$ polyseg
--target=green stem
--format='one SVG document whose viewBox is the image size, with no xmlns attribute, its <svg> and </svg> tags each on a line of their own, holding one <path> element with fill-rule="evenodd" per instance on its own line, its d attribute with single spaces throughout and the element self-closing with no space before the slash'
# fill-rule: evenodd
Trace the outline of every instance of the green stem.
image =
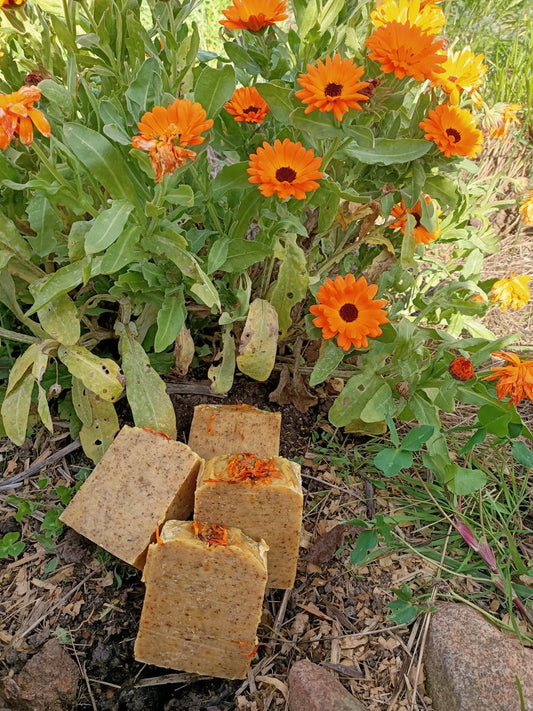
<svg viewBox="0 0 533 711">
<path fill-rule="evenodd" d="M 325 171 L 337 151 L 342 149 L 351 142 L 351 138 L 344 139 L 339 137 L 334 139 L 323 157 L 322 162 L 320 166 L 321 170 Z"/>
<path fill-rule="evenodd" d="M 0 327 L 0 337 L 8 340 L 23 343 L 31 344 L 39 342 L 41 339 L 34 337 L 29 335 L 23 334 L 6 329 Z"/>
<path fill-rule="evenodd" d="M 216 228 L 220 235 L 224 234 L 221 224 L 215 211 L 213 205 L 211 201 L 211 197 L 208 192 L 203 186 L 201 182 L 197 171 L 194 165 L 190 163 L 189 168 L 194 180 L 205 199 L 207 208 L 213 222 Z"/>
<path fill-rule="evenodd" d="M 325 273 L 327 274 L 331 268 L 339 263 L 341 259 L 355 249 L 357 245 L 357 238 L 356 241 L 351 243 L 338 252 L 333 255 L 319 268 L 314 272 L 315 275 L 320 276 Z"/>
<path fill-rule="evenodd" d="M 270 285 L 272 272 L 274 265 L 274 258 L 273 256 L 264 261 L 264 269 L 262 278 L 261 283 L 260 292 L 262 298 L 266 298 L 268 290 Z"/>
</svg>

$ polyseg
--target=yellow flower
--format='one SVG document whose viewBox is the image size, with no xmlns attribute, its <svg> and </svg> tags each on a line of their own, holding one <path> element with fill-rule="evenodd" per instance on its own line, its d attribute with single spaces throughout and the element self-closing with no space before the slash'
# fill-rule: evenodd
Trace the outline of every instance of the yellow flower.
<svg viewBox="0 0 533 711">
<path fill-rule="evenodd" d="M 469 46 L 466 46 L 461 51 L 455 52 L 448 50 L 446 60 L 442 66 L 443 72 L 435 76 L 433 81 L 434 85 L 441 86 L 444 91 L 450 95 L 450 103 L 457 104 L 462 91 L 472 92 L 478 88 L 483 82 L 483 77 L 487 70 L 487 66 L 483 62 L 484 54 L 475 55 L 471 50 Z"/>
<path fill-rule="evenodd" d="M 423 32 L 433 35 L 440 33 L 446 21 L 444 14 L 439 7 L 431 3 L 422 6 L 421 0 L 378 0 L 377 7 L 371 12 L 371 20 L 376 28 L 394 21 L 402 23 L 408 22 L 412 25 L 417 25 Z"/>
<path fill-rule="evenodd" d="M 533 225 L 533 189 L 531 189 L 528 194 L 528 196 L 523 204 L 519 208 L 519 212 L 522 216 L 522 221 L 527 225 Z"/>
<path fill-rule="evenodd" d="M 503 141 L 506 137 L 512 124 L 520 125 L 520 119 L 516 116 L 516 112 L 520 111 L 523 107 L 518 104 L 497 104 L 492 108 L 496 111 L 494 112 L 503 110 L 497 123 L 492 128 L 490 132 L 490 137 L 499 139 Z"/>
<path fill-rule="evenodd" d="M 530 294 L 528 283 L 531 278 L 529 275 L 516 276 L 514 272 L 510 278 L 504 278 L 495 282 L 492 288 L 492 300 L 494 304 L 499 303 L 502 312 L 505 312 L 508 308 L 512 310 L 520 310 L 529 302 Z"/>
</svg>

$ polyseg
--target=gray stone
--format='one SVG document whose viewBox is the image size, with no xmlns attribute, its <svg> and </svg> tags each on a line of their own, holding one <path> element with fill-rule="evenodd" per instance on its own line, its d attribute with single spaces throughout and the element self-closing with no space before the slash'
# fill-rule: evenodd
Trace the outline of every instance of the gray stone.
<svg viewBox="0 0 533 711">
<path fill-rule="evenodd" d="M 521 711 L 520 698 L 516 678 L 520 680 L 526 711 L 533 711 L 533 650 L 522 647 L 517 638 L 498 629 L 481 614 L 465 604 L 445 602 L 437 604 L 437 610 L 432 616 L 424 657 L 428 692 L 432 699 L 434 711 Z"/>
<path fill-rule="evenodd" d="M 300 660 L 293 665 L 289 674 L 288 682 L 289 686 L 289 711 L 365 711 L 365 707 L 352 695 L 344 687 L 333 675 L 322 667 L 307 660 Z"/>
</svg>

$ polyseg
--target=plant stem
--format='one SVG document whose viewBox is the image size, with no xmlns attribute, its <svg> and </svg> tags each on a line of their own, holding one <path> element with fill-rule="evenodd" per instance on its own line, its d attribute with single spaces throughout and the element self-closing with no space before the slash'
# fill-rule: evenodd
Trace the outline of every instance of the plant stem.
<svg viewBox="0 0 533 711">
<path fill-rule="evenodd" d="M 31 344 L 39 342 L 41 339 L 29 335 L 23 334 L 6 329 L 0 327 L 0 338 L 3 338 L 12 341 Z"/>
<path fill-rule="evenodd" d="M 205 199 L 207 209 L 215 226 L 216 229 L 220 235 L 224 235 L 223 229 L 216 213 L 213 205 L 211 201 L 211 197 L 208 192 L 203 186 L 195 166 L 192 163 L 189 167 L 194 180 Z"/>
</svg>

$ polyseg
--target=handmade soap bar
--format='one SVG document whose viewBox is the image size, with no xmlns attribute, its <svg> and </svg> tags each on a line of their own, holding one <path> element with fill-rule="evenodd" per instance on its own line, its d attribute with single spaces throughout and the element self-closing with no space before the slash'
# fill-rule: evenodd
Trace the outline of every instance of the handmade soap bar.
<svg viewBox="0 0 533 711">
<path fill-rule="evenodd" d="M 150 545 L 143 573 L 146 589 L 139 630 L 134 649 L 135 660 L 173 669 L 230 679 L 244 679 L 257 646 L 256 632 L 260 619 L 267 575 L 266 568 L 266 543 L 253 541 L 237 529 L 192 522 L 168 521 L 164 526 L 157 543 Z"/>
<path fill-rule="evenodd" d="M 295 579 L 302 518 L 303 498 L 299 465 L 283 458 L 260 458 L 252 454 L 238 454 L 228 457 L 216 457 L 205 462 L 199 474 L 195 496 L 194 517 L 198 520 L 207 520 L 220 525 L 238 527 L 247 535 L 256 540 L 263 538 L 269 547 L 268 557 L 268 576 L 267 587 L 292 588 Z"/>
<path fill-rule="evenodd" d="M 195 407 L 188 445 L 204 459 L 240 452 L 249 452 L 268 457 L 277 456 L 279 452 L 281 414 L 263 411 L 248 405 L 200 405 Z"/>
<path fill-rule="evenodd" d="M 149 430 L 124 426 L 93 471 L 61 515 L 61 521 L 122 560 L 141 569 L 144 564 L 147 548 L 154 535 L 155 529 L 169 518 L 187 519 L 192 513 L 196 480 L 201 461 L 200 457 L 185 444 L 169 439 L 165 435 Z"/>
</svg>

